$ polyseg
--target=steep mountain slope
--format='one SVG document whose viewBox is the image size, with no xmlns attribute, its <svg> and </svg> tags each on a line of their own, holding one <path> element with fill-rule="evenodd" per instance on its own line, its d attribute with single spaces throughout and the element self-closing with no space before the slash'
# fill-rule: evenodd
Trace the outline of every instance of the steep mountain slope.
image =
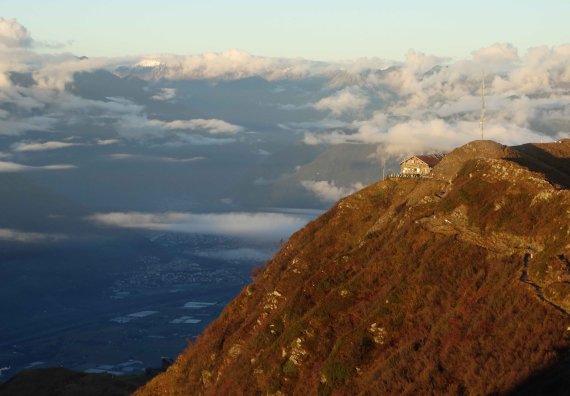
<svg viewBox="0 0 570 396">
<path fill-rule="evenodd" d="M 553 390 L 570 385 L 562 367 L 567 373 L 570 336 L 570 194 L 566 177 L 570 169 L 570 140 L 557 143 L 510 148 L 488 141 L 475 141 L 450 153 L 434 170 L 433 178 L 382 180 L 338 202 L 331 210 L 292 236 L 258 276 L 225 310 L 195 343 L 188 348 L 168 370 L 138 391 L 136 395 L 327 394 L 487 394 L 544 390 L 546 381 Z M 528 383 L 523 382 L 541 370 L 540 375 Z"/>
</svg>

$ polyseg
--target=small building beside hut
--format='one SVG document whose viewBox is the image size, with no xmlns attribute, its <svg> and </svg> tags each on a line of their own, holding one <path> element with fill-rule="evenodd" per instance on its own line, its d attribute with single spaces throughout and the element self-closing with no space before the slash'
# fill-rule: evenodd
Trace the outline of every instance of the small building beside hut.
<svg viewBox="0 0 570 396">
<path fill-rule="evenodd" d="M 401 175 L 408 176 L 424 176 L 430 174 L 434 166 L 438 164 L 444 156 L 444 154 L 430 154 L 428 155 L 419 155 L 410 157 L 406 159 L 400 163 Z"/>
</svg>

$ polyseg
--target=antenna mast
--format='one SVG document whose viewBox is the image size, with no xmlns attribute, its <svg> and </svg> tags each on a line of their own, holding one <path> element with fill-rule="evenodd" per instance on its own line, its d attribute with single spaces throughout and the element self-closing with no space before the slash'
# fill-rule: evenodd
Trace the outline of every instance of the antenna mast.
<svg viewBox="0 0 570 396">
<path fill-rule="evenodd" d="M 480 124 L 481 140 L 485 139 L 484 138 L 484 132 L 486 121 L 486 111 L 485 90 L 485 76 L 486 75 L 482 74 L 481 89 L 481 105 L 480 120 Z"/>
</svg>

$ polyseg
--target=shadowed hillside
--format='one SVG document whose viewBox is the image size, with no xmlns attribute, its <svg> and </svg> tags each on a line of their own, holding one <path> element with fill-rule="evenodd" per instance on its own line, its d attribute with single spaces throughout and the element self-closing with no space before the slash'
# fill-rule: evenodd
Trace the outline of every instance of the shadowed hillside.
<svg viewBox="0 0 570 396">
<path fill-rule="evenodd" d="M 476 141 L 452 151 L 435 169 L 432 178 L 382 180 L 338 202 L 332 209 L 292 236 L 258 276 L 178 359 L 175 364 L 136 393 L 140 395 L 233 395 L 456 394 L 536 394 L 548 389 L 554 395 L 568 388 L 568 376 L 563 376 L 570 339 L 570 194 L 567 189 L 570 140 L 557 143 L 507 148 L 491 141 Z"/>
<path fill-rule="evenodd" d="M 5 396 L 23 396 L 27 395 L 42 396 L 74 396 L 79 395 L 92 396 L 126 396 L 130 394 L 140 386 L 150 379 L 152 375 L 142 375 L 126 377 L 118 377 L 107 374 L 90 374 L 75 372 L 62 368 L 52 368 L 48 369 L 37 369 L 25 371 L 20 373 L 4 384 L 0 384 L 0 395 Z"/>
<path fill-rule="evenodd" d="M 531 170 L 545 174 L 546 178 L 551 181 L 560 185 L 566 189 L 570 188 L 570 159 L 568 155 L 567 149 L 570 139 L 565 139 L 556 144 L 528 144 L 516 147 L 517 150 L 525 155 L 513 160 Z"/>
</svg>

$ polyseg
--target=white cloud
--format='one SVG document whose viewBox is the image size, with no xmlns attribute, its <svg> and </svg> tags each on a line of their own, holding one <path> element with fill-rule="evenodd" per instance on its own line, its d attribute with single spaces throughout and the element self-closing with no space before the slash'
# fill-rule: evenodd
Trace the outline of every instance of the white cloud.
<svg viewBox="0 0 570 396">
<path fill-rule="evenodd" d="M 300 215 L 291 215 L 279 213 L 246 213 L 240 212 L 224 213 L 197 214 L 182 212 L 150 213 L 130 212 L 115 212 L 113 213 L 100 213 L 92 215 L 88 219 L 96 223 L 109 226 L 160 231 L 220 235 L 269 240 L 277 240 L 288 237 L 295 231 L 302 227 L 309 221 L 308 217 Z"/>
<path fill-rule="evenodd" d="M 120 141 L 116 139 L 97 139 L 93 142 L 87 143 L 78 143 L 69 141 L 75 139 L 75 137 L 69 137 L 62 141 L 31 142 L 27 141 L 21 142 L 16 143 L 11 146 L 14 151 L 19 152 L 26 152 L 45 151 L 62 149 L 70 147 L 83 146 L 91 146 L 95 145 L 102 146 L 112 145 L 117 143 Z"/>
<path fill-rule="evenodd" d="M 411 49 L 406 53 L 405 68 L 406 69 L 413 72 L 417 75 L 424 73 L 429 71 L 438 65 L 443 64 L 449 61 L 449 58 L 436 56 L 434 55 L 428 55 Z"/>
<path fill-rule="evenodd" d="M 180 135 L 175 135 L 176 139 L 167 142 L 162 145 L 166 146 L 177 147 L 188 145 L 202 146 L 211 145 L 217 145 L 228 144 L 236 142 L 236 139 L 232 138 L 216 138 L 198 135 L 184 134 L 178 134 Z"/>
<path fill-rule="evenodd" d="M 20 164 L 12 162 L 0 161 L 0 173 L 19 172 L 31 171 L 50 170 L 64 170 L 76 168 L 76 166 L 68 164 L 60 164 L 41 166 L 32 166 Z"/>
<path fill-rule="evenodd" d="M 118 122 L 118 131 L 120 135 L 128 139 L 167 139 L 169 142 L 164 144 L 177 146 L 184 145 L 210 145 L 231 143 L 235 142 L 235 138 L 223 137 L 224 138 L 204 136 L 203 133 L 210 135 L 234 135 L 244 130 L 242 127 L 228 123 L 222 120 L 214 119 L 205 119 L 177 120 L 168 122 L 155 119 L 148 119 L 145 114 L 125 114 Z"/>
<path fill-rule="evenodd" d="M 447 150 L 478 138 L 478 124 L 474 122 L 455 125 L 451 125 L 440 119 L 433 119 L 428 121 L 423 121 L 413 120 L 395 125 L 379 135 L 379 139 L 383 144 L 383 151 L 390 155 L 397 156 L 403 154 L 408 154 Z"/>
<path fill-rule="evenodd" d="M 18 135 L 23 132 L 32 131 L 50 131 L 57 122 L 57 119 L 51 116 L 34 116 L 21 119 L 0 119 L 0 135 Z"/>
<path fill-rule="evenodd" d="M 518 62 L 520 60 L 517 48 L 509 43 L 496 43 L 488 47 L 482 48 L 471 53 L 474 60 L 484 65 L 493 64 L 509 64 Z"/>
<path fill-rule="evenodd" d="M 544 95 L 548 93 L 564 93 L 568 94 L 568 90 L 561 90 L 559 85 L 570 82 L 570 44 L 554 47 L 549 47 L 543 46 L 529 49 L 522 62 L 511 70 L 507 76 L 496 76 L 493 82 L 493 88 L 496 92 L 501 93 L 535 95 L 539 94 Z"/>
<path fill-rule="evenodd" d="M 59 149 L 81 145 L 78 143 L 73 143 L 57 141 L 48 141 L 46 142 L 23 142 L 17 143 L 12 146 L 14 150 L 18 152 L 39 151 L 52 150 Z"/>
<path fill-rule="evenodd" d="M 383 102 L 369 119 L 357 120 L 346 126 L 325 130 L 305 132 L 304 142 L 308 144 L 373 143 L 381 146 L 380 153 L 399 156 L 409 153 L 433 151 L 443 151 L 479 138 L 480 87 L 482 72 L 486 72 L 487 125 L 484 138 L 494 139 L 504 144 L 518 144 L 526 142 L 561 138 L 569 135 L 570 131 L 564 125 L 570 125 L 570 45 L 530 48 L 522 58 L 511 44 L 500 43 L 473 52 L 473 60 L 451 61 L 410 51 L 404 64 L 389 70 L 375 78 L 363 81 L 362 89 L 379 92 L 379 99 Z M 554 125 L 540 130 L 540 125 Z"/>
<path fill-rule="evenodd" d="M 234 49 L 229 51 L 182 55 L 159 55 L 138 57 L 130 64 L 131 68 L 120 71 L 125 74 L 132 73 L 142 78 L 151 79 L 189 80 L 202 79 L 224 79 L 231 80 L 258 76 L 271 81 L 291 79 L 300 79 L 315 76 L 332 76 L 337 75 L 339 71 L 355 74 L 371 69 L 383 69 L 395 64 L 397 62 L 376 58 L 361 58 L 354 60 L 346 60 L 335 62 L 325 62 L 315 61 L 299 58 L 280 58 L 266 57 L 253 55 L 241 50 Z"/>
<path fill-rule="evenodd" d="M 316 144 L 367 143 L 380 145 L 379 150 L 380 158 L 385 155 L 399 157 L 403 155 L 445 151 L 480 138 L 479 121 L 456 121 L 452 122 L 437 118 L 430 118 L 422 120 L 411 120 L 395 123 L 389 123 L 382 115 L 377 115 L 370 120 L 358 123 L 358 130 L 354 133 L 343 133 L 339 131 L 329 133 L 309 134 L 305 135 L 305 142 L 309 144 Z M 485 131 L 485 139 L 495 140 L 507 145 L 514 145 L 541 140 L 544 136 L 526 127 L 517 126 L 510 121 L 503 123 L 488 126 Z M 554 138 L 564 138 L 567 133 L 561 132 Z"/>
<path fill-rule="evenodd" d="M 277 80 L 306 77 L 315 73 L 326 73 L 330 68 L 330 64 L 319 62 L 308 61 L 303 59 L 294 59 L 272 58 L 255 56 L 241 50 L 230 50 L 225 52 L 215 53 L 208 53 L 185 55 L 159 55 L 151 57 L 138 58 L 138 63 L 126 72 L 135 74 L 143 78 L 152 79 L 156 78 L 177 80 L 192 79 L 238 79 L 256 76 L 260 76 L 270 80 Z"/>
<path fill-rule="evenodd" d="M 0 16 L 0 47 L 10 48 L 14 48 L 29 47 L 33 41 L 31 36 L 29 32 L 25 27 L 21 25 L 14 19 L 5 19 Z"/>
<path fill-rule="evenodd" d="M 331 131 L 323 132 L 305 133 L 303 141 L 307 144 L 332 144 L 355 143 L 370 143 L 375 144 L 383 142 L 383 136 L 382 132 L 391 124 L 385 114 L 381 112 L 376 112 L 370 119 L 363 121 L 355 121 L 350 126 L 343 128 L 337 128 Z"/>
<path fill-rule="evenodd" d="M 152 99 L 160 101 L 166 101 L 174 99 L 176 96 L 176 89 L 174 88 L 163 88 L 159 93 L 153 96 L 152 95 Z"/>
<path fill-rule="evenodd" d="M 305 181 L 301 181 L 302 186 L 319 198 L 322 202 L 333 202 L 337 201 L 343 197 L 353 193 L 365 187 L 363 183 L 355 183 L 348 187 L 341 186 L 337 186 L 335 182 L 323 181 L 314 181 L 309 180 Z"/>
<path fill-rule="evenodd" d="M 349 112 L 358 112 L 364 110 L 364 109 L 368 103 L 368 98 L 359 90 L 346 88 L 330 96 L 323 98 L 314 104 L 313 107 L 318 110 L 326 110 L 330 111 L 335 115 L 340 115 Z"/>
<path fill-rule="evenodd" d="M 12 229 L 0 228 L 0 241 L 6 241 L 28 243 L 51 242 L 60 240 L 66 238 L 66 236 L 57 234 L 49 234 L 30 232 L 24 232 Z"/>
<path fill-rule="evenodd" d="M 123 160 L 134 159 L 143 160 L 158 161 L 178 163 L 184 163 L 200 161 L 207 159 L 205 157 L 200 156 L 188 158 L 179 158 L 159 156 L 153 156 L 139 155 L 123 153 L 108 154 L 108 158 L 116 160 Z"/>
<path fill-rule="evenodd" d="M 164 121 L 149 118 L 146 107 L 121 98 L 108 98 L 104 101 L 90 100 L 71 95 L 65 88 L 76 72 L 106 69 L 119 75 L 132 74 L 151 79 L 235 79 L 257 76 L 270 80 L 298 79 L 313 76 L 328 77 L 327 92 L 332 87 L 348 87 L 318 101 L 309 93 L 306 106 L 330 112 L 325 120 L 317 121 L 308 117 L 306 122 L 278 124 L 281 128 L 305 134 L 304 141 L 310 144 L 325 143 L 368 142 L 385 145 L 392 150 L 405 146 L 405 138 L 415 143 L 406 147 L 430 149 L 440 144 L 443 149 L 456 142 L 464 142 L 472 138 L 477 128 L 480 77 L 484 70 L 487 75 L 488 135 L 503 139 L 502 143 L 521 141 L 528 138 L 540 139 L 545 132 L 553 138 L 567 134 L 570 117 L 570 44 L 548 47 L 535 47 L 521 53 L 510 43 L 497 43 L 472 52 L 472 58 L 455 61 L 410 50 L 404 62 L 367 59 L 329 63 L 303 60 L 259 57 L 240 51 L 179 56 L 167 55 L 136 57 L 78 59 L 71 53 L 50 54 L 33 52 L 32 48 L 36 45 L 29 32 L 16 21 L 0 19 L 0 135 L 16 135 L 32 131 L 54 131 L 59 124 L 77 125 L 87 120 L 116 128 L 121 136 L 134 140 L 151 139 L 153 143 L 176 146 L 226 144 L 238 140 L 233 137 L 245 128 L 217 119 L 203 119 Z M 30 73 L 36 84 L 24 87 L 12 84 L 10 72 Z M 154 96 L 154 100 L 170 100 L 176 96 L 175 88 L 164 88 Z M 340 116 L 345 120 L 349 115 L 357 119 L 351 123 L 333 119 Z M 536 131 L 532 129 L 553 122 L 554 127 Z M 416 132 L 410 128 L 424 128 Z"/>
<path fill-rule="evenodd" d="M 164 129 L 196 130 L 202 130 L 212 134 L 235 134 L 244 130 L 244 128 L 218 119 L 193 119 L 191 120 L 177 120 L 161 124 Z"/>
<path fill-rule="evenodd" d="M 97 139 L 95 144 L 103 146 L 116 144 L 120 142 L 120 140 L 116 139 Z"/>
<path fill-rule="evenodd" d="M 64 92 L 67 84 L 72 83 L 75 73 L 93 71 L 99 69 L 105 69 L 110 70 L 126 62 L 132 62 L 127 58 L 99 58 L 79 59 L 73 55 L 68 54 L 47 55 L 37 58 L 33 70 L 33 75 L 37 84 L 37 88 L 60 92 Z"/>
</svg>

